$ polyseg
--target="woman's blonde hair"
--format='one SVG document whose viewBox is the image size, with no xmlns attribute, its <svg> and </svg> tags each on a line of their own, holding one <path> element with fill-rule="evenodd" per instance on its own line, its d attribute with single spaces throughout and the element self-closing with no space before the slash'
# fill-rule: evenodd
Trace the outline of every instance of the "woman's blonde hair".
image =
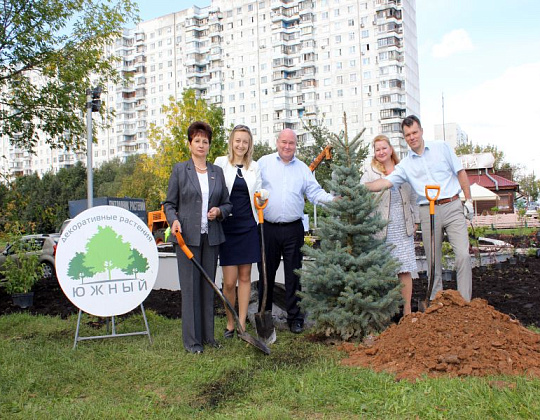
<svg viewBox="0 0 540 420">
<path fill-rule="evenodd" d="M 230 134 L 229 138 L 228 151 L 228 158 L 230 163 L 232 164 L 234 163 L 233 140 L 234 136 L 236 132 L 244 132 L 248 133 L 249 137 L 249 142 L 248 149 L 245 154 L 243 160 L 243 164 L 246 170 L 248 169 L 252 161 L 254 145 L 253 143 L 253 139 L 251 131 L 248 126 L 242 125 L 238 125 L 233 128 Z"/>
<path fill-rule="evenodd" d="M 388 144 L 392 151 L 391 159 L 396 166 L 400 160 L 392 145 L 388 137 L 384 135 L 377 135 L 373 140 L 372 145 L 375 152 L 375 144 L 380 141 L 384 141 Z M 386 171 L 384 167 L 376 158 L 374 153 L 372 160 L 372 167 L 378 170 L 382 173 L 386 175 Z"/>
</svg>

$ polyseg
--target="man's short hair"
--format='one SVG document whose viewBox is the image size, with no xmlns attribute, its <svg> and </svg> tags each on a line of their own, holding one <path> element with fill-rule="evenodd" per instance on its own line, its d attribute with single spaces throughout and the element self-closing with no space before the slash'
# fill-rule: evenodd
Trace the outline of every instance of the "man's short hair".
<svg viewBox="0 0 540 420">
<path fill-rule="evenodd" d="M 421 127 L 421 123 L 418 117 L 414 115 L 410 115 L 406 117 L 402 120 L 401 126 L 402 133 L 403 131 L 404 126 L 410 127 L 416 122 L 418 125 L 420 129 Z"/>
</svg>

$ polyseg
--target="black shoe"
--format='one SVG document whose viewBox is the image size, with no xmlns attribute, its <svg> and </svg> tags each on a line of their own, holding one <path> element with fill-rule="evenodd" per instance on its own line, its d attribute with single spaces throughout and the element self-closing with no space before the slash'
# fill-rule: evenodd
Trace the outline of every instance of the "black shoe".
<svg viewBox="0 0 540 420">
<path fill-rule="evenodd" d="M 225 329 L 224 334 L 224 338 L 227 339 L 232 339 L 234 336 L 234 329 L 232 330 Z"/>
<path fill-rule="evenodd" d="M 202 354 L 203 352 L 203 350 L 201 349 L 186 349 L 187 352 L 193 354 Z"/>
<path fill-rule="evenodd" d="M 300 321 L 292 321 L 290 325 L 290 331 L 293 333 L 298 334 L 303 332 L 304 326 L 303 328 L 303 323 Z"/>
</svg>

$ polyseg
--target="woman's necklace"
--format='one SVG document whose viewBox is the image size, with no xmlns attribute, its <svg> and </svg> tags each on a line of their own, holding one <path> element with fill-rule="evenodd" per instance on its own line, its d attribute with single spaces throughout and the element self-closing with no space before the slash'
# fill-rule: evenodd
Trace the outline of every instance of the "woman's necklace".
<svg viewBox="0 0 540 420">
<path fill-rule="evenodd" d="M 207 168 L 201 168 L 194 164 L 195 168 L 202 172 L 206 172 L 207 170 Z"/>
<path fill-rule="evenodd" d="M 237 174 L 236 174 L 239 178 L 243 179 L 244 177 L 241 172 L 241 168 L 244 166 L 242 165 L 235 164 L 235 166 L 237 169 Z"/>
</svg>

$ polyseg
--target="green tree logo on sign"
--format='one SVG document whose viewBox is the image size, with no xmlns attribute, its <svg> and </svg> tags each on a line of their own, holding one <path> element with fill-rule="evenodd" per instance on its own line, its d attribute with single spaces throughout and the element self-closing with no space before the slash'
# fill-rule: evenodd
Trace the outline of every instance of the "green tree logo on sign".
<svg viewBox="0 0 540 420">
<path fill-rule="evenodd" d="M 131 248 L 130 244 L 124 241 L 121 235 L 119 235 L 109 226 L 104 227 L 100 226 L 97 233 L 90 238 L 86 245 L 86 253 L 78 252 L 69 262 L 67 275 L 74 280 L 79 280 L 84 281 L 85 278 L 90 278 L 99 273 L 106 272 L 110 282 L 112 279 L 112 270 L 118 269 L 127 275 L 134 275 L 137 279 L 137 273 L 145 273 L 149 268 L 148 260 L 136 249 Z"/>
</svg>

